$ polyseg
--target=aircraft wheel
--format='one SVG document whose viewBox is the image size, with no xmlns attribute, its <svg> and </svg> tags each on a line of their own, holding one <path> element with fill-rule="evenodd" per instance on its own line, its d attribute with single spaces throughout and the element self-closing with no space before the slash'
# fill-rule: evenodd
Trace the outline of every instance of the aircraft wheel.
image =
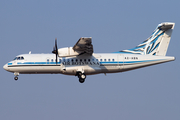
<svg viewBox="0 0 180 120">
<path fill-rule="evenodd" d="M 81 72 L 77 72 L 75 76 L 78 76 L 79 80 L 80 83 L 84 83 L 85 79 L 86 79 L 86 75 L 85 74 Z"/>
<path fill-rule="evenodd" d="M 81 79 L 86 79 L 86 76 L 83 72 L 80 76 Z"/>
<path fill-rule="evenodd" d="M 79 78 L 79 82 L 82 83 L 84 83 L 85 79 Z"/>
<path fill-rule="evenodd" d="M 15 75 L 14 80 L 16 80 L 17 82 L 18 78 L 17 75 L 16 77 Z"/>
</svg>

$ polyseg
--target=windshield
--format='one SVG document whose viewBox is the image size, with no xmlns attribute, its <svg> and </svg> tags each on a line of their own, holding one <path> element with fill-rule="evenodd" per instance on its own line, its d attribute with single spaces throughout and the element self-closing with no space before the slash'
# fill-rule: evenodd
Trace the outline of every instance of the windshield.
<svg viewBox="0 0 180 120">
<path fill-rule="evenodd" d="M 16 57 L 12 60 L 24 60 L 24 57 L 22 56 L 17 56 L 19 57 Z"/>
</svg>

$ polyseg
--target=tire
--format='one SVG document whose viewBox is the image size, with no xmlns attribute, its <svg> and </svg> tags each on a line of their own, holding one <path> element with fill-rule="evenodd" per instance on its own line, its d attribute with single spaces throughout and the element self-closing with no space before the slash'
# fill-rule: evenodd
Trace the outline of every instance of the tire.
<svg viewBox="0 0 180 120">
<path fill-rule="evenodd" d="M 86 75 L 83 73 L 79 72 L 75 75 L 78 76 L 79 80 L 80 83 L 84 83 L 85 79 L 86 79 Z"/>
<path fill-rule="evenodd" d="M 86 76 L 83 72 L 80 77 L 82 78 L 80 79 L 86 79 Z"/>
<path fill-rule="evenodd" d="M 82 83 L 84 83 L 85 79 L 79 78 L 79 82 Z"/>
<path fill-rule="evenodd" d="M 18 78 L 17 76 L 13 78 L 15 79 L 13 80 L 16 80 L 17 82 Z"/>
</svg>

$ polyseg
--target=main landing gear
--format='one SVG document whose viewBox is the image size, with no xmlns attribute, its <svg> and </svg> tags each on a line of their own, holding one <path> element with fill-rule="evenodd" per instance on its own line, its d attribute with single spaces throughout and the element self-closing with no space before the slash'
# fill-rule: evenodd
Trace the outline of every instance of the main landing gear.
<svg viewBox="0 0 180 120">
<path fill-rule="evenodd" d="M 15 75 L 14 80 L 16 80 L 17 82 L 19 74 L 20 73 L 15 72 L 14 75 Z"/>
<path fill-rule="evenodd" d="M 84 83 L 85 79 L 86 79 L 86 75 L 85 74 L 81 72 L 77 72 L 75 76 L 78 76 L 79 80 L 80 83 Z"/>
</svg>

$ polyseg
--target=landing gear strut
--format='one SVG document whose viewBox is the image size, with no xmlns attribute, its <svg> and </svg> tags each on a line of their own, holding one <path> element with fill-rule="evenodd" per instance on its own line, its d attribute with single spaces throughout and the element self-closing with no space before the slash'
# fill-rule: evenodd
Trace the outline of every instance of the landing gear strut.
<svg viewBox="0 0 180 120">
<path fill-rule="evenodd" d="M 85 74 L 81 72 L 77 72 L 75 76 L 78 76 L 79 80 L 80 83 L 84 83 L 85 79 L 86 79 L 86 75 Z"/>
</svg>

